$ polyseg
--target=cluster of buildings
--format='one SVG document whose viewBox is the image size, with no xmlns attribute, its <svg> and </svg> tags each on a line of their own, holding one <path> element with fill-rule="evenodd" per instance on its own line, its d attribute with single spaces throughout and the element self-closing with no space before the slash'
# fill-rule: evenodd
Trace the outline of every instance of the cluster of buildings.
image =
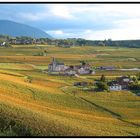
<svg viewBox="0 0 140 140">
<path fill-rule="evenodd" d="M 61 74 L 71 76 L 77 74 L 81 75 L 90 74 L 95 74 L 95 73 L 92 69 L 92 67 L 88 64 L 74 65 L 68 66 L 63 63 L 57 62 L 55 58 L 54 57 L 52 61 L 48 66 L 48 72 L 59 72 Z"/>
<path fill-rule="evenodd" d="M 108 87 L 109 90 L 112 91 L 113 91 L 128 90 L 129 88 L 129 84 L 134 82 L 132 79 L 126 76 L 121 76 L 123 77 L 120 77 L 115 80 L 111 81 L 107 83 Z M 91 85 L 94 86 L 92 85 L 97 85 L 95 84 L 100 81 L 95 81 L 97 82 L 95 83 L 91 83 L 82 81 L 83 82 L 76 82 L 72 85 L 75 86 L 83 86 L 83 87 Z"/>
<path fill-rule="evenodd" d="M 36 44 L 42 44 L 42 41 L 40 39 L 36 39 L 25 37 L 15 37 L 17 38 L 3 39 L 3 41 L 4 42 L 0 43 L 0 45 L 3 43 L 7 43 L 17 45 L 23 45 Z"/>
<path fill-rule="evenodd" d="M 126 76 L 124 76 L 117 78 L 117 79 L 107 83 L 109 87 L 109 90 L 119 91 L 120 90 L 127 90 L 129 86 L 129 84 L 134 82 L 131 78 Z"/>
<path fill-rule="evenodd" d="M 36 40 L 34 39 L 30 39 L 24 38 L 26 39 L 18 38 L 20 39 L 14 38 L 10 39 L 8 41 L 10 44 L 21 45 L 34 44 L 36 43 Z"/>
<path fill-rule="evenodd" d="M 90 65 L 85 63 L 80 65 L 76 65 L 68 66 L 63 63 L 58 62 L 55 58 L 53 58 L 51 63 L 48 66 L 48 72 L 52 73 L 53 72 L 58 72 L 59 74 L 66 75 L 70 76 L 78 74 L 81 75 L 91 74 L 95 74 L 95 71 L 93 71 L 91 66 Z M 134 82 L 130 77 L 126 76 L 124 76 L 116 78 L 116 80 L 113 80 L 107 83 L 108 87 L 109 90 L 114 91 L 127 90 L 129 88 L 129 84 Z M 86 82 L 76 82 L 72 85 L 77 86 L 82 86 L 95 85 L 92 83 L 93 84 Z M 105 67 L 100 68 L 103 70 L 106 69 L 113 70 L 116 68 L 114 67 Z"/>
</svg>

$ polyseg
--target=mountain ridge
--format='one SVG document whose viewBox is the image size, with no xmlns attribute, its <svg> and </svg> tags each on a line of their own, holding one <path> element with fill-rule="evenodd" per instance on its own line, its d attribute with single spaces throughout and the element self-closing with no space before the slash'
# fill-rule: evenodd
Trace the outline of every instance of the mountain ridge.
<svg viewBox="0 0 140 140">
<path fill-rule="evenodd" d="M 0 20 L 0 34 L 4 35 L 8 35 L 13 37 L 20 36 L 26 36 L 36 38 L 53 38 L 50 35 L 38 28 L 34 27 L 31 26 L 26 24 L 20 23 L 14 21 L 8 20 Z"/>
</svg>

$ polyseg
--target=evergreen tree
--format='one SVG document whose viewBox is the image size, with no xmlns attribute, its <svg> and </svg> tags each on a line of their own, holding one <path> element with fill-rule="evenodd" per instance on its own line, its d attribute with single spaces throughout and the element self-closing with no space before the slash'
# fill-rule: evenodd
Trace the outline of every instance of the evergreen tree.
<svg viewBox="0 0 140 140">
<path fill-rule="evenodd" d="M 96 85 L 98 90 L 101 91 L 108 90 L 108 86 L 107 83 L 103 82 L 98 82 Z"/>
<path fill-rule="evenodd" d="M 138 72 L 136 76 L 138 81 L 139 79 L 140 81 L 140 72 L 139 73 Z"/>
<path fill-rule="evenodd" d="M 103 75 L 101 75 L 100 81 L 102 82 L 106 82 L 106 77 Z"/>
</svg>

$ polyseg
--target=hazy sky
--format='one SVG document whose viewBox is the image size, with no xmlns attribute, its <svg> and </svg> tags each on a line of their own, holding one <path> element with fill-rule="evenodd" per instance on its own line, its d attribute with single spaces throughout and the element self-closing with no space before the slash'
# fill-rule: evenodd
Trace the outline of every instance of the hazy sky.
<svg viewBox="0 0 140 140">
<path fill-rule="evenodd" d="M 106 39 L 110 38 L 114 40 L 119 39 L 140 39 L 140 4 L 0 4 L 0 19 L 12 20 L 18 22 L 27 24 L 32 26 L 37 27 L 45 31 L 51 35 L 56 38 L 68 38 L 73 37 L 89 39 L 95 40 L 96 39 Z"/>
</svg>

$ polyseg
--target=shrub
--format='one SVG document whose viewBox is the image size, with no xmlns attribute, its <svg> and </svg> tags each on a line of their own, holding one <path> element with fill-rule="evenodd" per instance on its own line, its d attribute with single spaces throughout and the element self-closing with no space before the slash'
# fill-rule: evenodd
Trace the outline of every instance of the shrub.
<svg viewBox="0 0 140 140">
<path fill-rule="evenodd" d="M 7 44 L 6 42 L 5 47 L 12 47 L 12 45 L 8 43 Z"/>
<path fill-rule="evenodd" d="M 107 90 L 108 92 L 108 86 L 106 82 L 98 82 L 97 84 L 96 82 L 97 89 L 98 91 L 102 91 Z"/>
<path fill-rule="evenodd" d="M 136 76 L 138 80 L 140 80 L 140 72 L 139 73 L 138 72 Z"/>
<path fill-rule="evenodd" d="M 23 77 L 25 78 L 24 81 L 28 83 L 31 83 L 32 81 L 32 77 L 28 76 Z"/>
<path fill-rule="evenodd" d="M 129 85 L 129 89 L 132 90 L 140 90 L 140 84 L 136 83 L 130 83 Z"/>
<path fill-rule="evenodd" d="M 40 53 L 33 54 L 33 56 L 43 56 L 45 54 L 42 52 L 38 52 Z"/>
</svg>

